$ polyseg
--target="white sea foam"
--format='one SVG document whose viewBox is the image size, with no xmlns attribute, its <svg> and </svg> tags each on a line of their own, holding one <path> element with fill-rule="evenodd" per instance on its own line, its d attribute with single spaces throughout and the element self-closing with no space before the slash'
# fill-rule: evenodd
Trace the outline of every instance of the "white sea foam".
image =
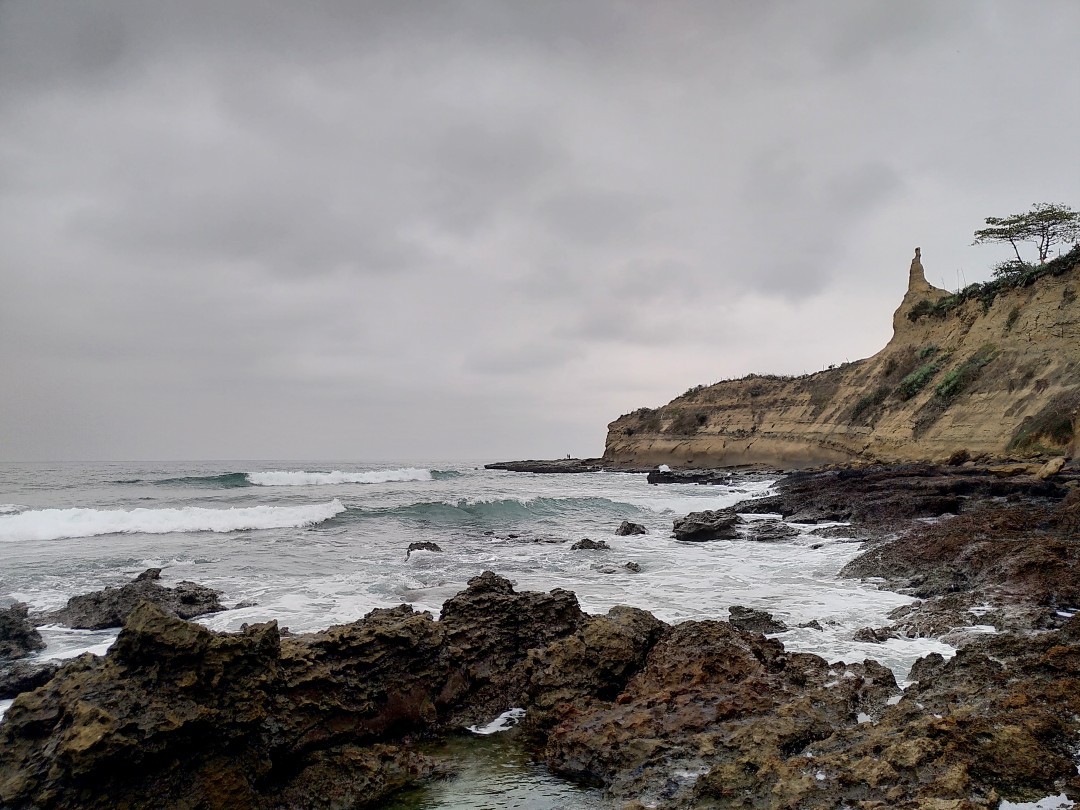
<svg viewBox="0 0 1080 810">
<path fill-rule="evenodd" d="M 1002 800 L 999 806 L 999 810 L 1070 810 L 1076 806 L 1065 794 L 1061 794 L 1054 796 L 1049 796 L 1035 802 L 1022 802 L 1016 803 L 1005 800 Z"/>
<path fill-rule="evenodd" d="M 501 714 L 491 722 L 483 726 L 469 726 L 467 730 L 479 735 L 488 735 L 507 730 L 518 724 L 525 715 L 525 710 L 522 708 L 513 708 Z"/>
<path fill-rule="evenodd" d="M 0 516 L 0 542 L 39 541 L 122 533 L 166 534 L 176 532 L 226 532 L 311 526 L 329 519 L 346 510 L 340 501 L 335 499 L 327 503 L 298 506 L 260 506 L 219 509 L 192 507 L 155 509 L 141 508 L 129 510 L 103 510 L 83 508 L 33 510 L 10 516 Z"/>
<path fill-rule="evenodd" d="M 0 514 L 8 514 L 12 513 L 17 512 L 26 507 L 17 504 L 0 504 Z"/>
<path fill-rule="evenodd" d="M 397 482 L 416 482 L 433 480 L 432 470 L 419 468 L 401 468 L 397 469 L 360 472 L 344 472 L 335 470 L 330 472 L 286 471 L 251 472 L 247 474 L 248 481 L 253 485 L 264 486 L 298 486 L 354 484 L 375 484 Z"/>
</svg>

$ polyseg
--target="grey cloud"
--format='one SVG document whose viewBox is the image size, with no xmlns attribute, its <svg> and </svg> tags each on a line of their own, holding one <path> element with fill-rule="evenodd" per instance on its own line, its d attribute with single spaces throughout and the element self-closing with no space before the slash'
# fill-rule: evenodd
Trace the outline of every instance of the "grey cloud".
<svg viewBox="0 0 1080 810">
<path fill-rule="evenodd" d="M 750 371 L 802 371 L 876 351 L 881 335 L 846 330 L 856 299 L 860 317 L 888 324 L 914 243 L 922 243 L 929 268 L 945 276 L 976 265 L 967 242 L 982 218 L 1042 199 L 1063 199 L 1080 185 L 1073 153 L 1080 77 L 1070 61 L 1080 13 L 1075 3 L 897 3 L 840 0 L 811 4 L 680 2 L 509 3 L 473 0 L 434 3 L 82 0 L 0 0 L 0 370 L 13 384 L 0 390 L 0 458 L 204 455 L 407 457 L 564 452 L 599 452 L 605 423 L 622 411 L 662 402 L 690 385 Z M 1039 31 L 1041 61 L 1012 46 L 1015 31 Z M 1033 147 L 1033 126 L 1050 119 Z"/>
</svg>

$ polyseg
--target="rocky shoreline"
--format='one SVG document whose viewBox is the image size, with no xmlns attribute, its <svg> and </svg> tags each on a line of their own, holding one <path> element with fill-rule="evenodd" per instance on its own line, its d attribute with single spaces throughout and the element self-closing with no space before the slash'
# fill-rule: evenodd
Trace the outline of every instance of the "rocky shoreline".
<svg viewBox="0 0 1080 810">
<path fill-rule="evenodd" d="M 517 593 L 509 581 L 488 571 L 476 577 L 434 617 L 403 605 L 313 634 L 284 636 L 272 621 L 231 634 L 213 632 L 177 616 L 184 595 L 128 604 L 118 640 L 103 659 L 88 654 L 63 665 L 48 682 L 18 696 L 0 725 L 0 806 L 7 808 L 118 807 L 341 808 L 375 806 L 402 787 L 452 772 L 455 764 L 430 754 L 423 744 L 520 707 L 525 717 L 513 733 L 556 775 L 603 787 L 615 807 L 996 809 L 1001 799 L 1030 800 L 1061 793 L 1080 800 L 1076 758 L 1080 732 L 1080 471 L 1070 464 L 1043 478 L 1002 468 L 910 465 L 794 474 L 779 483 L 776 495 L 681 522 L 712 527 L 693 540 L 715 542 L 766 540 L 743 525 L 805 523 L 871 540 L 843 575 L 876 578 L 921 600 L 894 612 L 889 627 L 867 628 L 866 641 L 913 634 L 944 638 L 960 648 L 952 660 L 934 654 L 918 660 L 902 690 L 890 670 L 873 661 L 830 664 L 814 654 L 793 652 L 754 630 L 775 631 L 765 615 L 732 609 L 731 621 L 690 621 L 671 626 L 632 606 L 588 616 L 568 590 Z M 35 646 L 26 610 L 14 610 L 9 623 L 27 651 Z M 131 585 L 161 598 L 151 572 Z M 747 513 L 779 513 L 785 522 L 740 519 Z M 109 609 L 121 600 L 122 589 L 110 589 Z"/>
</svg>

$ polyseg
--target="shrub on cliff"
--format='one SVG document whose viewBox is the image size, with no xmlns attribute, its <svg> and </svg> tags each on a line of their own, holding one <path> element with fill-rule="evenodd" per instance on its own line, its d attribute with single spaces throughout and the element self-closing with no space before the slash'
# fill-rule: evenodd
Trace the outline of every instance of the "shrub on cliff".
<svg viewBox="0 0 1080 810">
<path fill-rule="evenodd" d="M 939 371 L 941 367 L 937 361 L 922 365 L 902 379 L 897 389 L 898 396 L 904 400 L 909 400 L 921 391 Z"/>
</svg>

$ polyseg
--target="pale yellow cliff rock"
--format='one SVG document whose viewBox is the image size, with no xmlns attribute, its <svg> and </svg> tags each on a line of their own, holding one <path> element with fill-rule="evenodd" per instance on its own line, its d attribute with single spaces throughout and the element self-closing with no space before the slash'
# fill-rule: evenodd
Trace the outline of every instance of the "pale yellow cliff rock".
<svg viewBox="0 0 1080 810">
<path fill-rule="evenodd" d="M 603 459 L 613 465 L 729 466 L 751 464 L 790 469 L 838 463 L 932 461 L 972 457 L 1029 459 L 1074 455 L 1080 392 L 1080 264 L 1043 277 L 1028 286 L 1000 290 L 992 300 L 959 299 L 927 283 L 918 248 L 909 270 L 909 287 L 893 318 L 894 334 L 887 346 L 872 357 L 815 374 L 792 378 L 759 374 L 692 390 L 659 409 L 640 409 L 610 423 Z"/>
</svg>

